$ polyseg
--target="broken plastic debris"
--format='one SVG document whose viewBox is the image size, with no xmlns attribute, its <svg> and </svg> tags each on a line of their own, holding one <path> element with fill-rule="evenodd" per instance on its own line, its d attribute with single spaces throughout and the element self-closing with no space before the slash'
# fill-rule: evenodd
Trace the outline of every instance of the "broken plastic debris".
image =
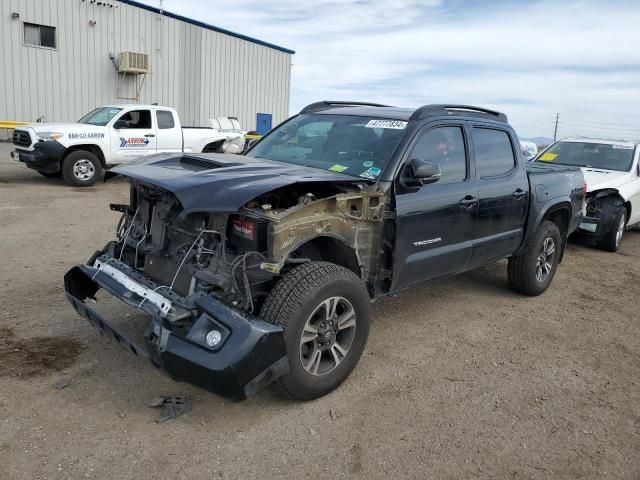
<svg viewBox="0 0 640 480">
<path fill-rule="evenodd" d="M 60 390 L 65 388 L 70 385 L 70 380 L 68 379 L 61 379 L 53 385 L 56 389 Z"/>
<path fill-rule="evenodd" d="M 192 406 L 190 398 L 185 396 L 158 396 L 160 397 L 155 397 L 150 401 L 148 405 L 153 408 L 163 407 L 163 411 L 161 416 L 156 422 L 163 422 L 177 417 L 191 410 Z"/>
</svg>

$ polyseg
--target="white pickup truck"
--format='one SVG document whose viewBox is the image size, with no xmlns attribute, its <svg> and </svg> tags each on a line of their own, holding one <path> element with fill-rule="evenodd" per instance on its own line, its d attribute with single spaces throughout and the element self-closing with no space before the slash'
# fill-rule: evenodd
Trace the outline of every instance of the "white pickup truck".
<svg viewBox="0 0 640 480">
<path fill-rule="evenodd" d="M 640 224 L 640 145 L 634 142 L 596 139 L 578 137 L 560 140 L 549 147 L 536 158 L 536 162 L 540 162 L 581 167 L 587 184 L 587 191 L 584 215 L 577 231 L 584 236 L 593 238 L 599 247 L 608 251 L 617 251 L 620 246 L 625 228 Z"/>
<path fill-rule="evenodd" d="M 176 110 L 165 106 L 136 104 L 102 106 L 85 115 L 76 123 L 31 124 L 14 130 L 13 143 L 16 148 L 11 154 L 12 158 L 48 177 L 63 176 L 68 184 L 76 186 L 91 186 L 102 177 L 106 168 L 127 162 L 138 157 L 164 152 L 195 152 L 242 153 L 244 146 L 244 135 L 236 121 L 225 119 L 231 128 L 182 127 Z M 216 126 L 224 126 L 217 120 Z"/>
</svg>

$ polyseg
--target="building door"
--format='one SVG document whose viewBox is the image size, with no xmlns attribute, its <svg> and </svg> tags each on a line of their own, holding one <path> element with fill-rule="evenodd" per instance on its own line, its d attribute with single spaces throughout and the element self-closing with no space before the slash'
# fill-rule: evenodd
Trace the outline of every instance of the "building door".
<svg viewBox="0 0 640 480">
<path fill-rule="evenodd" d="M 272 115 L 264 113 L 258 113 L 256 123 L 256 130 L 260 135 L 264 135 L 270 131 L 272 127 Z"/>
</svg>

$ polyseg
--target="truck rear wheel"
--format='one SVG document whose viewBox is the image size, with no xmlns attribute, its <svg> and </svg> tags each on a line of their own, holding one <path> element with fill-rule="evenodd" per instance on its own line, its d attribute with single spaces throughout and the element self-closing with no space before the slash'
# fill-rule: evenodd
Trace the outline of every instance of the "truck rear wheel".
<svg viewBox="0 0 640 480">
<path fill-rule="evenodd" d="M 290 369 L 290 373 L 274 382 L 275 389 L 286 396 L 300 400 L 311 400 L 327 394 L 339 386 L 349 375 L 359 360 L 364 349 L 368 336 L 370 321 L 370 300 L 366 289 L 361 279 L 348 269 L 328 262 L 309 262 L 293 269 L 282 277 L 266 299 L 260 315 L 266 321 L 283 327 Z"/>
<path fill-rule="evenodd" d="M 546 290 L 554 277 L 561 253 L 562 239 L 557 225 L 550 221 L 543 221 L 523 254 L 518 256 L 510 257 L 508 265 L 508 277 L 511 288 L 520 293 L 531 296 L 538 296 Z"/>
<path fill-rule="evenodd" d="M 626 223 L 627 219 L 626 210 L 622 205 L 617 211 L 610 231 L 608 232 L 598 240 L 598 247 L 609 252 L 616 252 L 619 248 L 621 244 L 624 231 L 626 227 Z"/>
<path fill-rule="evenodd" d="M 83 150 L 78 150 L 70 153 L 65 157 L 62 163 L 62 172 L 64 179 L 69 185 L 81 187 L 86 187 L 94 184 L 103 176 L 103 169 L 100 161 L 96 155 L 91 152 Z"/>
</svg>

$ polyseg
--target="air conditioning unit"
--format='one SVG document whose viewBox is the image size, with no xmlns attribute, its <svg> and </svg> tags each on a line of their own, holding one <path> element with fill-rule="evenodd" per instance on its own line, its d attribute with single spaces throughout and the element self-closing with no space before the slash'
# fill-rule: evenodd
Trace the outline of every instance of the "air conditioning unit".
<svg viewBox="0 0 640 480">
<path fill-rule="evenodd" d="M 119 55 L 118 71 L 121 73 L 127 73 L 140 74 L 149 72 L 149 62 L 148 55 L 146 54 L 130 52 L 121 52 Z"/>
</svg>

